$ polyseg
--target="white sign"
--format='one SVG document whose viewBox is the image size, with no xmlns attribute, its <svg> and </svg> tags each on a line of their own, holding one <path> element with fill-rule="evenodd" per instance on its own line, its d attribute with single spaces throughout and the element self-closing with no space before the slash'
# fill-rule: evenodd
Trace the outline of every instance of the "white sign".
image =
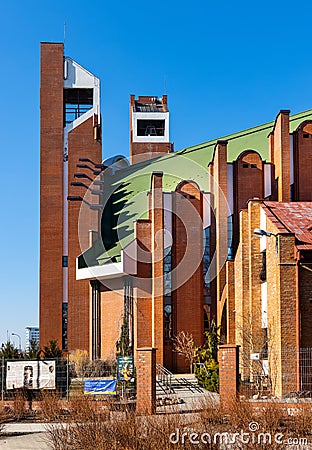
<svg viewBox="0 0 312 450">
<path fill-rule="evenodd" d="M 47 360 L 37 360 L 35 361 L 11 361 L 7 362 L 6 379 L 6 388 L 9 389 L 25 388 L 34 389 L 55 389 L 55 361 Z"/>
</svg>

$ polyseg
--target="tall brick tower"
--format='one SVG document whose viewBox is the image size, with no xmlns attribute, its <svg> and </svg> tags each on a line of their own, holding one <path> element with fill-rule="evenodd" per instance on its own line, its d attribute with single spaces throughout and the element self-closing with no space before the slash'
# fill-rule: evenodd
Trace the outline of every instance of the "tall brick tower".
<svg viewBox="0 0 312 450">
<path fill-rule="evenodd" d="M 151 159 L 165 153 L 173 152 L 173 144 L 169 142 L 169 113 L 167 101 L 167 96 L 163 95 L 161 99 L 157 97 L 147 96 L 139 96 L 137 100 L 133 94 L 130 97 L 130 162 L 133 164 Z"/>
<path fill-rule="evenodd" d="M 87 242 L 79 242 L 78 231 L 78 222 L 80 202 L 67 202 L 68 195 L 83 196 L 94 175 L 92 171 L 84 177 L 82 168 L 77 167 L 80 158 L 86 158 L 96 163 L 100 163 L 102 154 L 100 124 L 100 96 L 99 79 L 68 57 L 64 57 L 64 47 L 62 43 L 41 43 L 40 122 L 40 320 L 40 346 L 46 345 L 50 339 L 57 339 L 59 346 L 64 350 L 85 349 L 89 351 L 90 345 L 89 329 L 90 315 L 90 289 L 88 281 L 76 282 L 76 270 L 75 259 L 82 249 L 88 246 Z M 85 216 L 84 226 L 87 230 L 96 228 L 97 219 L 95 210 Z M 71 182 L 79 171 L 84 180 L 85 187 L 72 187 Z M 88 233 L 81 233 L 83 239 L 88 239 Z"/>
</svg>

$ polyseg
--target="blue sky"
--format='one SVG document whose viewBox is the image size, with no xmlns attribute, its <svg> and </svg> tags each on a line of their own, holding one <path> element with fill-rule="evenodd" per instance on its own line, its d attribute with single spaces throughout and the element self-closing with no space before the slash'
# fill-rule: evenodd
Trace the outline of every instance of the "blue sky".
<svg viewBox="0 0 312 450">
<path fill-rule="evenodd" d="M 61 42 L 64 38 L 64 21 L 66 25 L 65 53 L 99 77 L 102 89 L 103 158 L 118 154 L 129 155 L 129 95 L 163 95 L 165 78 L 171 116 L 171 136 L 176 150 L 272 120 L 280 109 L 290 108 L 293 113 L 312 108 L 312 98 L 309 92 L 312 69 L 312 58 L 310 52 L 312 2 L 265 1 L 260 2 L 240 1 L 170 1 L 144 2 L 140 0 L 112 2 L 94 0 L 90 2 L 61 0 L 17 1 L 2 2 L 0 35 L 1 61 L 0 79 L 1 91 L 1 152 L 2 206 L 0 210 L 1 233 L 0 284 L 0 342 L 6 340 L 7 331 L 21 334 L 24 342 L 25 326 L 38 324 L 39 162 L 39 41 Z"/>
</svg>

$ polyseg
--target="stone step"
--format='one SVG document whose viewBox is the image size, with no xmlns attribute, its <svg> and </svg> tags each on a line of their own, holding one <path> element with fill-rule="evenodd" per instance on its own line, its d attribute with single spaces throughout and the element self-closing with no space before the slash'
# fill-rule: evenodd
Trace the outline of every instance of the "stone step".
<svg viewBox="0 0 312 450">
<path fill-rule="evenodd" d="M 180 395 L 192 393 L 193 394 L 199 394 L 205 391 L 199 387 L 197 380 L 194 375 L 190 374 L 180 374 L 178 375 L 173 375 L 171 379 L 171 392 L 166 384 L 158 380 L 156 387 L 156 395 L 163 395 L 172 393 L 173 394 L 178 394 Z"/>
</svg>

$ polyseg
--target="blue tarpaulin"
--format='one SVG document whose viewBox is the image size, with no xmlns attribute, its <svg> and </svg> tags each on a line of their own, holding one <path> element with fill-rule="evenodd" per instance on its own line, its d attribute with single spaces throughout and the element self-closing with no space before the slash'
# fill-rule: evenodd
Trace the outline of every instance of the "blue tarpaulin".
<svg viewBox="0 0 312 450">
<path fill-rule="evenodd" d="M 116 380 L 85 380 L 84 383 L 84 394 L 87 395 L 116 395 Z"/>
</svg>

